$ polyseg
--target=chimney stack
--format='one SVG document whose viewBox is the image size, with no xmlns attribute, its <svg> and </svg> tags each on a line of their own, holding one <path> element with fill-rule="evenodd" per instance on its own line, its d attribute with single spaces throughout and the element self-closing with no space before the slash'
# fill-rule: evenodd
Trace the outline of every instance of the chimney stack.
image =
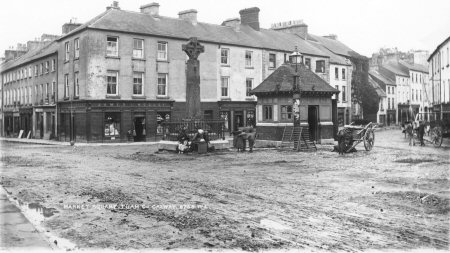
<svg viewBox="0 0 450 253">
<path fill-rule="evenodd" d="M 241 22 L 241 24 L 250 26 L 251 27 L 255 30 L 258 31 L 260 30 L 259 19 L 259 13 L 260 9 L 257 7 L 253 7 L 251 8 L 244 9 L 240 11 L 239 11 Z"/>
<path fill-rule="evenodd" d="M 304 20 L 295 20 L 291 21 L 283 22 L 276 23 L 271 25 L 271 29 L 278 31 L 295 34 L 306 40 L 307 39 L 308 31 L 308 25 L 307 25 L 302 21 Z"/>
<path fill-rule="evenodd" d="M 148 14 L 152 16 L 158 16 L 159 14 L 159 4 L 155 2 L 149 4 L 147 4 L 140 7 L 141 13 Z"/>
<path fill-rule="evenodd" d="M 337 40 L 337 35 L 335 34 L 329 34 L 331 35 L 327 35 L 323 36 L 323 37 L 334 40 Z"/>
<path fill-rule="evenodd" d="M 62 29 L 62 33 L 63 35 L 68 34 L 68 33 L 82 25 L 81 23 L 74 23 L 71 22 L 63 24 Z"/>
<path fill-rule="evenodd" d="M 197 10 L 193 9 L 188 9 L 190 10 L 181 11 L 178 13 L 179 17 L 179 18 L 184 20 L 189 21 L 194 25 L 198 24 L 197 23 Z"/>
<path fill-rule="evenodd" d="M 224 26 L 230 27 L 236 29 L 234 30 L 238 30 L 240 23 L 240 19 L 238 18 L 231 18 L 229 19 L 228 19 L 224 21 L 223 21 L 221 25 Z"/>
</svg>

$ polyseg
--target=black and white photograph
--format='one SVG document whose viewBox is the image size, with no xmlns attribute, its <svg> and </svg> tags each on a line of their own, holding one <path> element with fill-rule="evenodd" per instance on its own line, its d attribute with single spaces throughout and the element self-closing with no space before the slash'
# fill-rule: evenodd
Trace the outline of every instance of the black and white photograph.
<svg viewBox="0 0 450 253">
<path fill-rule="evenodd" d="M 449 252 L 450 246 L 450 2 L 446 0 L 228 0 L 150 0 L 4 0 L 0 10 L 0 252 L 389 252 Z"/>
</svg>

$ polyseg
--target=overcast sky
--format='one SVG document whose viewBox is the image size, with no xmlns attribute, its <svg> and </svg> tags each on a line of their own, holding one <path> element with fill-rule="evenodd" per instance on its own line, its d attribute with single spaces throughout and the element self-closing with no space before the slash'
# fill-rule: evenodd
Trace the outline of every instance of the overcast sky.
<svg viewBox="0 0 450 253">
<path fill-rule="evenodd" d="M 404 52 L 410 49 L 423 49 L 431 52 L 446 38 L 450 35 L 450 0 L 300 0 L 223 0 L 219 1 L 205 0 L 154 0 L 160 4 L 160 15 L 172 17 L 176 17 L 179 11 L 189 9 L 198 9 L 198 21 L 216 24 L 220 24 L 225 19 L 239 16 L 239 10 L 255 6 L 260 8 L 260 26 L 268 29 L 272 23 L 285 21 L 302 19 L 308 26 L 309 32 L 316 35 L 336 34 L 338 39 L 356 51 L 369 57 L 381 47 L 396 47 Z M 61 35 L 61 25 L 74 17 L 79 22 L 86 22 L 105 10 L 106 6 L 110 6 L 113 0 L 4 0 L 0 9 L 0 29 L 2 33 L 0 41 L 0 55 L 11 46 L 39 37 L 44 33 Z M 121 0 L 118 5 L 125 10 L 139 11 L 141 5 L 153 2 L 152 0 Z"/>
</svg>

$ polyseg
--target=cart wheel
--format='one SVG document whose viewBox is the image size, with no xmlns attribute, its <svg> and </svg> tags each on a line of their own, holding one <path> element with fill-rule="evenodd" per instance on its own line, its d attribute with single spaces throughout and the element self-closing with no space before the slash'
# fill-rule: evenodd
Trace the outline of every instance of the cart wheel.
<svg viewBox="0 0 450 253">
<path fill-rule="evenodd" d="M 375 139 L 375 136 L 373 130 L 367 130 L 364 136 L 364 146 L 366 150 L 366 151 L 370 151 L 373 147 Z"/>
<path fill-rule="evenodd" d="M 435 127 L 432 132 L 431 135 L 431 140 L 434 146 L 436 147 L 440 147 L 442 143 L 443 140 L 441 128 L 439 127 Z"/>
</svg>

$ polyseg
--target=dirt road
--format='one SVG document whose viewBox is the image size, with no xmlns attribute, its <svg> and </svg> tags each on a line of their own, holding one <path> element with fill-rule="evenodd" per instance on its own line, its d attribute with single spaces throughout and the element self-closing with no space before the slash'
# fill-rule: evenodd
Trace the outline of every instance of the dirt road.
<svg viewBox="0 0 450 253">
<path fill-rule="evenodd" d="M 325 150 L 303 153 L 259 149 L 252 153 L 221 152 L 205 155 L 182 155 L 166 152 L 157 152 L 156 146 L 129 146 L 64 147 L 2 143 L 2 186 L 24 205 L 39 204 L 41 213 L 47 216 L 42 218 L 42 224 L 50 233 L 75 243 L 77 248 L 141 249 L 146 248 L 216 248 L 252 250 L 269 249 L 291 249 L 360 251 L 370 249 L 415 249 L 422 248 L 449 249 L 449 213 L 450 207 L 449 186 L 450 148 L 410 147 L 398 130 L 376 132 L 375 148 L 369 152 L 363 151 L 363 146 L 357 146 L 358 152 L 342 156 Z"/>
</svg>

